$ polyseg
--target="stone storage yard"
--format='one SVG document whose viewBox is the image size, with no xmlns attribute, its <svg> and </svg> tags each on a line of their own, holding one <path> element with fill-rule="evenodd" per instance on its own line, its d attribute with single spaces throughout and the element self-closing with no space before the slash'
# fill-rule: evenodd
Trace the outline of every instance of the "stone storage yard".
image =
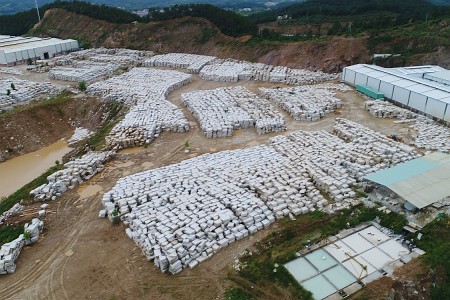
<svg viewBox="0 0 450 300">
<path fill-rule="evenodd" d="M 349 186 L 356 184 L 356 180 L 375 170 L 417 157 L 413 149 L 403 144 L 391 140 L 378 133 L 356 123 L 343 119 L 338 119 L 333 134 L 324 131 L 314 132 L 297 131 L 286 137 L 281 136 L 272 139 L 269 146 L 260 146 L 244 149 L 207 154 L 171 165 L 122 178 L 103 198 L 102 202 L 109 215 L 117 209 L 128 227 L 127 233 L 143 250 L 148 259 L 154 260 L 155 265 L 163 271 L 177 273 L 187 266 L 192 268 L 229 244 L 270 225 L 277 218 L 304 213 L 318 209 L 328 211 L 345 208 L 353 203 L 355 195 Z M 329 205 L 322 193 L 326 194 L 336 202 Z"/>
<path fill-rule="evenodd" d="M 0 110 L 5 110 L 13 107 L 19 104 L 23 104 L 32 100 L 36 100 L 44 98 L 48 98 L 56 95 L 62 91 L 52 84 L 48 82 L 34 82 L 26 80 L 19 79 L 14 77 L 8 77 L 6 78 L 0 78 L 0 91 L 2 91 L 0 97 Z"/>
<path fill-rule="evenodd" d="M 334 92 L 329 89 L 326 85 L 318 85 L 316 86 L 306 86 L 287 88 L 278 88 L 274 89 L 260 88 L 261 96 L 274 102 L 292 116 L 296 121 L 317 121 L 322 118 L 327 114 L 341 107 L 341 100 L 336 97 Z M 339 86 L 331 86 L 331 88 L 339 88 Z"/>
<path fill-rule="evenodd" d="M 198 55 L 194 54 L 180 53 L 168 53 L 170 54 L 157 55 L 145 61 L 143 65 L 147 67 L 161 67 L 174 68 L 187 69 L 189 73 L 194 73 L 198 74 L 203 67 L 210 62 L 216 59 L 216 57 L 212 56 Z"/>
<path fill-rule="evenodd" d="M 254 80 L 297 85 L 310 84 L 315 84 L 326 81 L 332 80 L 337 78 L 337 74 L 329 74 L 318 71 L 315 72 L 301 69 L 291 69 L 286 67 L 266 65 L 259 63 L 252 63 L 245 61 L 240 61 L 229 59 L 226 60 L 218 59 L 211 62 L 202 68 L 200 72 L 200 77 L 205 80 L 227 82 L 237 82 L 240 80 Z"/>
<path fill-rule="evenodd" d="M 88 87 L 87 92 L 98 96 L 105 100 L 110 100 L 122 102 L 131 107 L 130 110 L 122 121 L 113 128 L 106 140 L 109 146 L 119 148 L 123 148 L 143 145 L 145 143 L 150 143 L 153 138 L 158 136 L 161 131 L 180 132 L 185 132 L 189 130 L 189 124 L 181 110 L 166 99 L 167 95 L 172 91 L 192 81 L 191 75 L 175 71 L 165 70 L 159 70 L 143 68 L 135 68 L 128 72 L 101 82 L 94 83 Z"/>
<path fill-rule="evenodd" d="M 270 102 L 257 96 L 243 87 L 234 87 L 232 88 L 220 88 L 212 90 L 190 92 L 181 95 L 183 104 L 190 110 L 199 121 L 204 135 L 210 138 L 231 136 L 234 130 L 244 128 L 255 127 L 258 134 L 287 130 L 282 115 L 277 109 L 272 106 Z"/>
</svg>

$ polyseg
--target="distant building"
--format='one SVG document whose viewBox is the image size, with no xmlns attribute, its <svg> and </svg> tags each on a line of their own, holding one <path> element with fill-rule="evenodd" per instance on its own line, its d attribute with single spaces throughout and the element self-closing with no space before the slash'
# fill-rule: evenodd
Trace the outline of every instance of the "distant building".
<svg viewBox="0 0 450 300">
<path fill-rule="evenodd" d="M 18 37 L 6 35 L 0 35 L 0 66 L 11 66 L 26 63 L 28 59 L 37 60 L 49 59 L 56 55 L 78 50 L 79 46 L 77 41 L 71 39 L 67 40 L 63 40 L 55 38 Z"/>
<path fill-rule="evenodd" d="M 145 9 L 143 10 L 135 11 L 134 13 L 140 17 L 142 18 L 148 16 L 149 14 L 149 9 Z"/>
<path fill-rule="evenodd" d="M 342 75 L 342 80 L 349 84 L 365 86 L 377 92 L 383 93 L 386 98 L 401 106 L 414 110 L 434 118 L 440 120 L 450 123 L 450 71 L 438 66 L 422 66 L 395 68 L 385 68 L 374 65 L 359 64 L 344 68 Z"/>
<path fill-rule="evenodd" d="M 393 57 L 398 57 L 402 55 L 398 54 L 373 54 L 372 58 L 375 59 L 381 59 L 379 58 L 383 59 Z"/>
<path fill-rule="evenodd" d="M 271 7 L 275 6 L 280 2 L 266 2 L 264 5 L 267 7 Z"/>
</svg>

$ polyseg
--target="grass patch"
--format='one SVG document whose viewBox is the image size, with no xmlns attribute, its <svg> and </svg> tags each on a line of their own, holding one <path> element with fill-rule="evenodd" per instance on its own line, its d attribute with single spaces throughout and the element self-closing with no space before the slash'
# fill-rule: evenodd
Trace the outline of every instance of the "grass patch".
<svg viewBox="0 0 450 300">
<path fill-rule="evenodd" d="M 19 225 L 17 226 L 4 226 L 0 228 L 0 245 L 10 242 L 17 238 L 22 234 L 24 233 L 24 225 Z"/>
<path fill-rule="evenodd" d="M 96 150 L 102 150 L 105 146 L 105 139 L 106 137 L 112 129 L 119 121 L 117 117 L 119 113 L 123 107 L 123 104 L 116 102 L 111 102 L 111 105 L 108 116 L 104 122 L 104 123 L 96 132 L 93 136 L 88 139 L 87 143 Z"/>
<path fill-rule="evenodd" d="M 356 191 L 356 197 L 361 198 L 367 198 L 368 196 L 369 195 L 364 192 L 360 191 Z"/>
<path fill-rule="evenodd" d="M 431 299 L 441 300 L 442 299 L 450 299 L 450 220 L 449 216 L 447 215 L 438 218 L 424 227 L 421 231 L 423 235 L 421 240 L 416 240 L 416 245 L 421 249 L 427 252 L 423 258 L 425 263 L 438 273 L 442 274 L 441 279 L 438 278 L 441 276 L 436 276 L 435 286 L 431 289 Z"/>
<path fill-rule="evenodd" d="M 246 292 L 256 299 L 276 298 L 285 299 L 312 299 L 312 294 L 301 286 L 282 265 L 295 258 L 298 251 L 304 249 L 307 244 L 321 241 L 325 238 L 336 234 L 341 230 L 349 227 L 353 227 L 363 222 L 374 220 L 378 216 L 381 220 L 382 225 L 395 230 L 405 221 L 404 216 L 392 212 L 388 215 L 373 208 L 368 208 L 361 205 L 352 208 L 343 210 L 333 215 L 329 215 L 318 211 L 309 214 L 298 216 L 295 221 L 285 218 L 277 222 L 280 228 L 259 242 L 239 260 L 243 266 L 239 272 L 229 272 L 229 279 L 234 283 L 236 288 Z"/>
<path fill-rule="evenodd" d="M 198 38 L 197 43 L 200 44 L 204 44 L 210 40 L 213 37 L 217 35 L 217 31 L 215 29 L 211 28 L 204 28 L 202 29 L 201 30 L 201 36 Z"/>
<path fill-rule="evenodd" d="M 252 299 L 251 295 L 248 293 L 239 288 L 235 287 L 230 287 L 226 289 L 225 295 L 225 299 L 228 300 L 248 300 Z"/>
<path fill-rule="evenodd" d="M 58 109 L 58 113 L 62 113 L 61 109 L 60 109 L 59 105 L 66 103 L 71 100 L 72 93 L 65 91 L 54 97 L 48 99 L 33 101 L 25 105 L 18 105 L 10 110 L 4 111 L 0 113 L 0 117 L 13 115 L 19 112 L 26 111 L 30 111 L 30 114 L 34 112 L 38 109 L 44 107 L 55 107 Z"/>
<path fill-rule="evenodd" d="M 44 173 L 15 192 L 9 196 L 0 201 L 0 214 L 8 210 L 17 203 L 23 200 L 31 199 L 29 193 L 34 189 L 39 186 L 47 182 L 47 177 L 53 173 L 57 171 L 62 169 L 64 167 L 61 165 L 55 165 L 49 169 Z"/>
</svg>

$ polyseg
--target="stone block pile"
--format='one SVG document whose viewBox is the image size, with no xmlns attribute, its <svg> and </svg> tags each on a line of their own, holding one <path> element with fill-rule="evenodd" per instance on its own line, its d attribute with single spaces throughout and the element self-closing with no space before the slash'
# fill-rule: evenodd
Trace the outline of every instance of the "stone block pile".
<svg viewBox="0 0 450 300">
<path fill-rule="evenodd" d="M 87 61 L 107 63 L 120 65 L 122 68 L 127 67 L 131 67 L 138 66 L 143 63 L 145 59 L 154 55 L 154 53 L 150 51 L 143 51 L 127 49 L 115 48 L 111 49 L 101 48 L 95 48 L 74 52 L 72 52 L 67 55 L 60 57 L 55 61 L 56 65 L 62 66 L 72 64 L 78 61 Z"/>
<path fill-rule="evenodd" d="M 310 71 L 302 69 L 291 69 L 286 67 L 266 65 L 261 63 L 252 63 L 245 61 L 240 61 L 229 59 L 225 60 L 217 59 L 202 68 L 200 72 L 200 77 L 205 80 L 225 82 L 236 82 L 240 80 L 249 80 L 273 82 L 295 85 L 316 84 L 322 82 L 336 79 L 338 75 L 324 73 L 320 71 Z"/>
<path fill-rule="evenodd" d="M 18 203 L 16 203 L 13 207 L 3 213 L 0 217 L 0 225 L 4 223 L 8 218 L 14 215 L 18 214 L 23 211 L 23 206 Z"/>
<path fill-rule="evenodd" d="M 15 75 L 18 76 L 23 75 L 23 72 L 19 70 L 9 67 L 3 68 L 4 67 L 0 67 L 0 73 L 5 74 Z"/>
<path fill-rule="evenodd" d="M 419 148 L 427 150 L 436 150 L 447 153 L 450 152 L 450 130 L 448 127 L 439 124 L 426 116 L 418 114 L 406 109 L 401 108 L 387 101 L 375 100 L 367 100 L 365 103 L 365 108 L 370 112 L 372 116 L 379 118 L 396 118 L 401 119 L 393 123 L 413 123 L 408 131 L 412 139 L 412 144 Z"/>
<path fill-rule="evenodd" d="M 447 153 L 450 152 L 450 128 L 439 124 L 432 120 L 424 116 L 417 115 L 416 123 L 410 126 L 414 140 L 414 145 L 420 148 L 428 150 L 436 150 Z"/>
<path fill-rule="evenodd" d="M 106 139 L 108 146 L 119 149 L 136 146 L 140 146 L 146 143 L 150 143 L 152 139 L 162 131 L 181 132 L 185 132 L 189 130 L 189 124 L 181 109 L 180 109 L 166 99 L 167 95 L 172 91 L 192 81 L 192 75 L 176 71 L 141 68 L 135 68 L 130 71 L 119 76 L 114 77 L 102 82 L 98 82 L 88 86 L 87 92 L 98 96 L 106 100 L 118 101 L 130 106 L 130 110 L 123 120 L 114 127 Z"/>
<path fill-rule="evenodd" d="M 110 152 L 91 152 L 84 155 L 80 158 L 70 161 L 65 164 L 63 169 L 56 172 L 47 177 L 48 183 L 42 185 L 31 191 L 30 194 L 37 201 L 56 200 L 56 198 L 61 196 L 63 193 L 69 189 L 73 189 L 84 181 L 88 180 L 98 173 L 102 171 L 104 167 L 103 163 L 113 156 L 114 152 L 108 151 Z"/>
<path fill-rule="evenodd" d="M 30 236 L 29 238 L 25 239 L 24 234 L 22 234 L 16 239 L 8 243 L 3 244 L 0 249 L 0 275 L 10 274 L 14 273 L 16 269 L 16 265 L 15 263 L 20 254 L 22 248 L 26 245 L 34 243 L 39 239 L 39 236 L 42 231 L 44 226 L 44 222 L 36 218 L 33 218 L 31 223 L 25 224 L 24 231 L 29 232 Z"/>
<path fill-rule="evenodd" d="M 21 104 L 28 102 L 32 100 L 36 100 L 50 97 L 55 96 L 61 92 L 59 88 L 52 84 L 47 82 L 35 82 L 26 80 L 22 80 L 14 77 L 7 77 L 3 78 L 0 78 L 0 110 L 5 110 L 10 108 L 16 105 Z M 14 85 L 15 89 L 12 88 L 12 84 Z M 9 89 L 9 95 L 7 94 Z"/>
<path fill-rule="evenodd" d="M 75 62 L 72 67 L 56 67 L 50 70 L 48 74 L 49 78 L 56 80 L 70 81 L 75 82 L 82 82 L 91 83 L 98 80 L 105 78 L 114 74 L 114 72 L 121 67 L 117 64 L 106 63 L 82 62 Z"/>
<path fill-rule="evenodd" d="M 118 211 L 121 218 L 129 227 L 126 232 L 144 252 L 148 259 L 164 272 L 177 273 L 187 267 L 192 268 L 210 257 L 222 248 L 248 235 L 267 227 L 277 219 L 287 216 L 293 216 L 316 210 L 333 211 L 348 207 L 354 203 L 355 193 L 350 186 L 369 172 L 418 156 L 412 148 L 393 141 L 365 127 L 344 119 L 337 119 L 334 134 L 322 131 L 315 132 L 297 131 L 286 137 L 280 136 L 272 139 L 269 145 L 202 155 L 179 163 L 147 171 L 122 178 L 102 197 L 103 211 L 109 215 Z M 334 202 L 329 204 L 322 194 L 327 194 Z"/>
<path fill-rule="evenodd" d="M 168 53 L 170 54 L 158 55 L 154 56 L 144 62 L 144 66 L 149 67 L 161 67 L 172 68 L 187 69 L 189 73 L 194 73 L 198 74 L 203 67 L 210 62 L 216 59 L 216 57 L 212 56 L 198 55 L 194 54 L 180 53 Z"/>
<path fill-rule="evenodd" d="M 341 107 L 341 100 L 337 98 L 335 92 L 332 91 L 321 86 L 298 86 L 300 87 L 284 88 L 274 88 L 276 89 L 260 88 L 261 96 L 274 102 L 293 117 L 296 121 L 317 121 L 322 118 L 327 114 Z"/>
<path fill-rule="evenodd" d="M 218 59 L 207 65 L 203 67 L 200 71 L 200 76 L 203 80 L 225 82 L 239 82 L 239 76 L 245 69 L 246 63 L 232 60 L 228 59 L 229 60 L 220 60 Z"/>
<path fill-rule="evenodd" d="M 258 133 L 262 134 L 271 132 L 282 131 L 286 129 L 285 123 L 280 112 L 275 109 L 267 100 L 261 98 L 242 87 L 234 87 L 232 88 L 220 88 L 212 90 L 205 90 L 182 94 L 182 102 L 194 115 L 199 121 L 204 135 L 209 138 L 232 136 L 233 130 L 254 127 L 255 127 Z"/>
<path fill-rule="evenodd" d="M 76 127 L 73 135 L 72 135 L 68 141 L 69 146 L 70 145 L 74 144 L 91 136 L 95 133 L 86 128 L 78 127 L 77 128 Z"/>
<path fill-rule="evenodd" d="M 379 100 L 369 100 L 364 102 L 365 109 L 369 111 L 371 115 L 377 118 L 389 118 L 410 119 L 415 118 L 416 114 L 409 110 L 401 108 L 387 101 Z"/>
<path fill-rule="evenodd" d="M 220 249 L 237 240 L 269 226 L 278 217 L 286 216 L 290 213 L 300 214 L 314 209 L 314 203 L 306 196 L 294 193 L 294 186 L 303 186 L 302 181 L 290 180 L 288 173 L 296 166 L 291 166 L 288 159 L 266 146 L 261 146 L 248 149 L 222 152 L 213 155 L 208 154 L 173 165 L 129 176 L 119 180 L 114 188 L 105 194 L 102 201 L 105 209 L 110 213 L 118 208 L 122 217 L 129 226 L 127 233 L 143 250 L 147 257 L 161 270 L 176 273 L 187 267 L 193 267 L 210 257 Z M 260 189 L 260 181 L 270 181 L 273 186 L 271 192 L 280 196 L 280 200 L 267 194 L 269 205 L 274 207 L 275 214 L 257 195 L 256 191 Z M 271 178 L 260 177 L 266 173 L 271 173 Z M 311 196 L 316 197 L 311 183 Z M 307 180 L 304 181 L 306 191 Z"/>
</svg>

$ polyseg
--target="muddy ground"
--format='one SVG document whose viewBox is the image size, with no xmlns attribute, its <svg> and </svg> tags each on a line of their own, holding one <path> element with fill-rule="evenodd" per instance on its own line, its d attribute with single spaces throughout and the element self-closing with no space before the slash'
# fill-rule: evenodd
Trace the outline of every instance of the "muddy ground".
<svg viewBox="0 0 450 300">
<path fill-rule="evenodd" d="M 257 135 L 254 129 L 236 130 L 232 138 L 207 139 L 201 134 L 198 123 L 187 109 L 183 108 L 185 114 L 191 124 L 191 130 L 187 133 L 164 133 L 146 148 L 133 154 L 120 154 L 106 165 L 105 170 L 77 188 L 66 193 L 55 202 L 49 203 L 49 213 L 44 219 L 46 228 L 38 243 L 30 247 L 25 247 L 17 262 L 17 273 L 0 277 L 0 294 L 2 299 L 223 299 L 225 289 L 229 284 L 226 278 L 231 265 L 243 250 L 272 230 L 277 229 L 277 224 L 246 239 L 234 243 L 194 269 L 188 269 L 174 276 L 161 273 L 151 262 L 147 261 L 139 248 L 125 234 L 125 226 L 121 225 L 114 226 L 106 219 L 98 219 L 98 212 L 101 208 L 101 198 L 103 193 L 113 187 L 117 180 L 124 176 L 152 168 L 163 166 L 205 153 L 211 153 L 223 150 L 250 147 L 267 142 L 270 137 L 280 134 Z M 385 134 L 395 133 L 401 136 L 407 135 L 407 125 L 394 124 L 392 120 L 374 119 L 363 107 L 363 98 L 354 92 L 337 93 L 343 102 L 343 107 L 339 112 L 331 114 L 318 122 L 308 123 L 298 123 L 286 115 L 289 130 L 285 134 L 297 129 L 310 130 L 330 130 L 336 117 L 343 117 L 356 121 Z M 274 84 L 255 82 L 225 83 L 207 82 L 195 77 L 194 82 L 170 94 L 169 99 L 180 107 L 180 93 L 193 90 L 213 88 L 223 86 L 244 85 L 253 91 L 262 86 L 278 86 Z M 184 144 L 187 139 L 190 144 L 190 154 L 184 154 Z M 29 211 L 30 216 L 34 213 Z"/>
</svg>

